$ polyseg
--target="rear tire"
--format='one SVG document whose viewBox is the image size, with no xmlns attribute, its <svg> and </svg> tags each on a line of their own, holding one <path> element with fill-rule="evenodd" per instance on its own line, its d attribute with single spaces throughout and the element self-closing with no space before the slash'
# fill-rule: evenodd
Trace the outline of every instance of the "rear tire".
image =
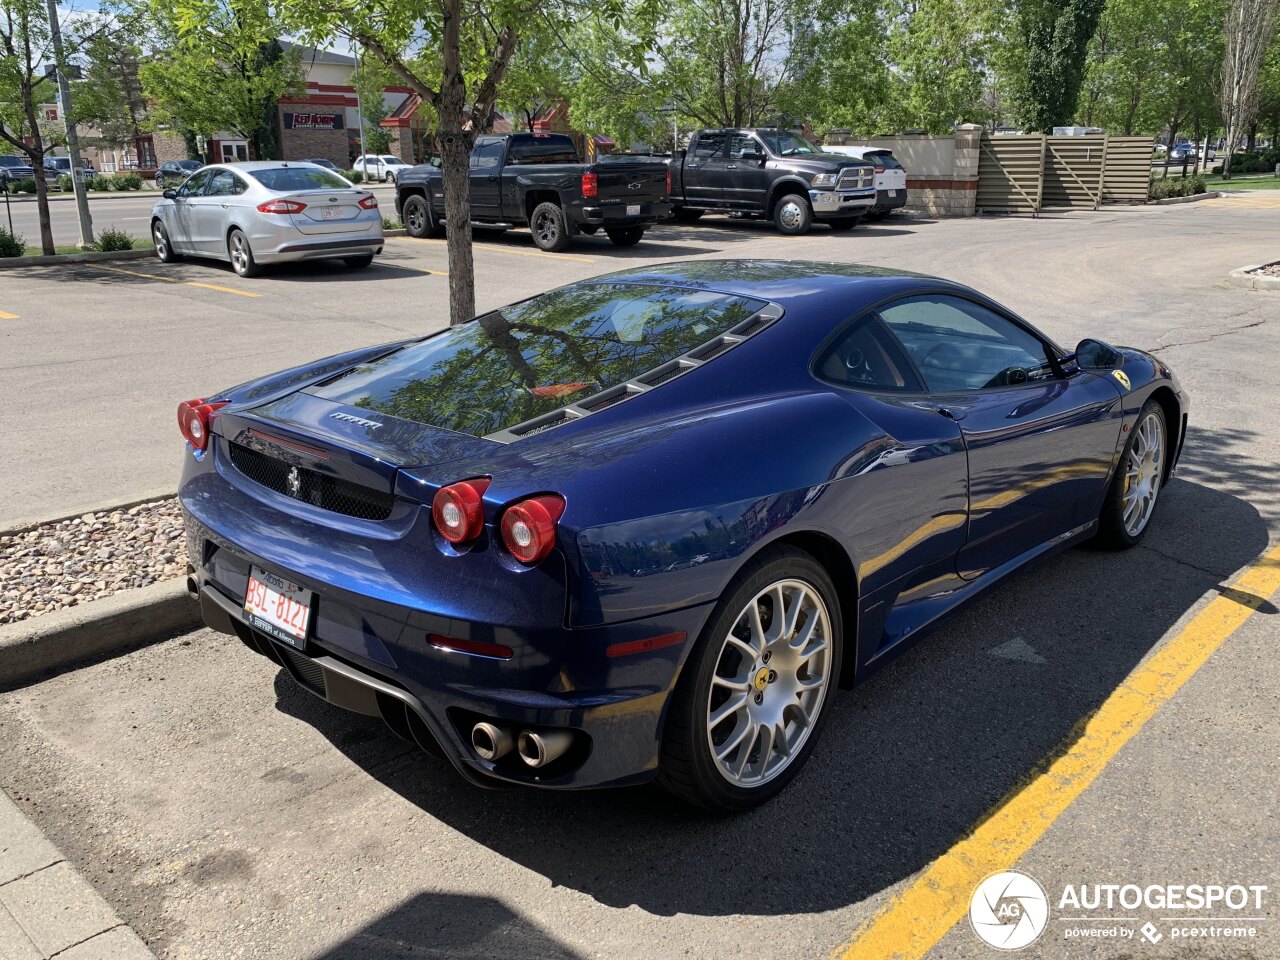
<svg viewBox="0 0 1280 960">
<path fill-rule="evenodd" d="M 1148 400 L 1141 410 L 1120 457 L 1099 517 L 1097 543 L 1101 547 L 1118 550 L 1131 548 L 1139 543 L 1149 528 L 1167 475 L 1166 466 L 1170 455 L 1168 430 L 1163 409 L 1156 400 Z"/>
<path fill-rule="evenodd" d="M 679 207 L 674 212 L 674 219 L 683 223 L 691 223 L 695 222 L 701 218 L 705 211 Z"/>
<path fill-rule="evenodd" d="M 172 263 L 181 259 L 180 255 L 176 254 L 173 250 L 172 244 L 162 221 L 155 219 L 152 224 L 152 236 L 155 249 L 158 259 L 164 263 Z"/>
<path fill-rule="evenodd" d="M 405 199 L 402 205 L 402 216 L 407 235 L 418 239 L 437 238 L 443 235 L 444 231 L 435 217 L 428 199 L 416 194 Z"/>
<path fill-rule="evenodd" d="M 606 228 L 606 233 L 611 242 L 618 247 L 632 247 L 639 243 L 645 232 L 645 228 L 641 226 Z"/>
<path fill-rule="evenodd" d="M 790 193 L 779 196 L 775 202 L 772 217 L 775 228 L 785 235 L 802 235 L 809 231 L 813 222 L 813 213 L 807 198 L 796 193 Z"/>
<path fill-rule="evenodd" d="M 365 268 L 371 265 L 374 258 L 372 254 L 365 254 L 367 255 L 353 256 L 344 258 L 344 262 L 348 268 L 355 269 L 360 269 Z"/>
<path fill-rule="evenodd" d="M 559 205 L 553 202 L 544 202 L 535 207 L 530 217 L 530 228 L 535 245 L 542 250 L 550 252 L 559 252 L 569 248 L 570 242 L 568 227 L 562 210 Z"/>
<path fill-rule="evenodd" d="M 810 555 L 791 546 L 768 547 L 731 582 L 688 659 L 673 693 L 663 735 L 657 783 L 688 802 L 719 812 L 740 812 L 756 807 L 781 792 L 805 764 L 828 717 L 840 674 L 843 629 L 837 591 L 827 571 Z M 777 591 L 782 591 L 784 621 L 775 617 Z M 759 634 L 750 625 L 752 607 L 758 612 Z M 785 748 L 778 750 L 778 732 L 787 740 Z"/>
<path fill-rule="evenodd" d="M 247 237 L 238 227 L 231 230 L 228 236 L 227 246 L 229 258 L 233 269 L 238 276 L 248 279 L 260 275 L 261 267 L 256 263 Z"/>
</svg>

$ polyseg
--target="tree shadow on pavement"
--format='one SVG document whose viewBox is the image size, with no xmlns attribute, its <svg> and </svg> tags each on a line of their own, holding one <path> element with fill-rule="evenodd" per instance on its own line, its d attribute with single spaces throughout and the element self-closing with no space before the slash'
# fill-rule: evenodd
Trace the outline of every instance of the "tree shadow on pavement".
<svg viewBox="0 0 1280 960">
<path fill-rule="evenodd" d="M 1223 579 L 1261 554 L 1268 544 L 1267 525 L 1254 507 L 1242 497 L 1179 478 L 1166 487 L 1154 525 L 1141 548 L 1119 553 L 1076 549 L 1034 566 L 974 604 L 897 661 L 837 699 L 830 723 L 804 771 L 786 791 L 759 811 L 722 819 L 694 811 L 651 787 L 597 792 L 482 791 L 463 783 L 447 764 L 416 755 L 389 764 L 376 747 L 342 742 L 352 724 L 370 722 L 331 708 L 281 676 L 276 683 L 279 709 L 309 722 L 373 776 L 429 814 L 514 862 L 613 907 L 637 905 L 652 914 L 757 915 L 828 911 L 859 902 L 911 876 L 952 846 L 1046 757 L 1066 748 L 1079 721 L 1098 707 L 1180 619 Z M 1232 439 L 1196 435 L 1196 464 L 1223 463 Z M 1229 480 L 1248 496 L 1264 479 L 1260 466 L 1240 462 Z"/>
</svg>

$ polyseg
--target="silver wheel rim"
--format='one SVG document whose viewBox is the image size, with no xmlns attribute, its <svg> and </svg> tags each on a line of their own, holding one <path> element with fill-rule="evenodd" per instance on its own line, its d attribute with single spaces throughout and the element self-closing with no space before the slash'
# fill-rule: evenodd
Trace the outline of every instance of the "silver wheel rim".
<svg viewBox="0 0 1280 960">
<path fill-rule="evenodd" d="M 721 642 L 707 706 L 706 736 L 713 760 L 723 779 L 738 787 L 761 787 L 788 769 L 805 744 L 822 709 L 831 671 L 831 621 L 824 601 L 812 584 L 788 578 L 767 586 L 746 604 Z"/>
<path fill-rule="evenodd" d="M 800 202 L 793 200 L 785 200 L 782 205 L 779 215 L 780 223 L 787 229 L 796 229 L 801 225 L 804 212 Z"/>
<path fill-rule="evenodd" d="M 534 230 L 540 240 L 547 244 L 554 243 L 558 236 L 558 225 L 550 214 L 542 213 L 535 216 Z"/>
<path fill-rule="evenodd" d="M 247 269 L 249 256 L 247 244 L 243 235 L 239 232 L 232 234 L 231 243 L 231 257 L 233 266 L 237 273 L 242 273 Z"/>
<path fill-rule="evenodd" d="M 158 222 L 153 229 L 153 238 L 158 257 L 162 259 L 167 259 L 168 251 L 167 238 L 163 228 Z"/>
<path fill-rule="evenodd" d="M 406 226 L 410 229 L 420 232 L 425 228 L 425 216 L 422 207 L 416 203 L 412 203 L 406 209 Z"/>
<path fill-rule="evenodd" d="M 1126 531 L 1132 537 L 1139 535 L 1149 522 L 1159 493 L 1163 471 L 1164 427 L 1159 415 L 1151 412 L 1139 424 L 1125 464 L 1125 476 L 1122 517 Z"/>
</svg>

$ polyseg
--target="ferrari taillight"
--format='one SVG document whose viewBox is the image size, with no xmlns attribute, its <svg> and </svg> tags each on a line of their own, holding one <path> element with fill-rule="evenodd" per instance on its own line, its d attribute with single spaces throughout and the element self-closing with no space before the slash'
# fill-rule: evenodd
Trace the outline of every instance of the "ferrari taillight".
<svg viewBox="0 0 1280 960">
<path fill-rule="evenodd" d="M 557 495 L 543 495 L 521 501 L 507 508 L 503 513 L 500 524 L 501 536 L 508 551 L 520 562 L 531 565 L 539 562 L 549 554 L 555 545 L 557 537 L 557 523 L 566 507 L 564 498 Z"/>
<path fill-rule="evenodd" d="M 370 195 L 360 200 L 358 204 L 359 207 L 366 210 L 377 209 L 378 207 L 378 202 L 375 196 Z"/>
<path fill-rule="evenodd" d="M 278 199 L 261 203 L 256 208 L 259 212 L 269 214 L 297 214 L 306 209 L 306 204 L 298 201 Z"/>
<path fill-rule="evenodd" d="M 581 193 L 583 198 L 594 198 L 598 197 L 598 178 L 596 173 L 592 172 L 587 172 L 582 174 L 581 181 Z"/>
<path fill-rule="evenodd" d="M 226 405 L 227 401 L 207 402 L 202 397 L 179 403 L 177 414 L 180 431 L 188 443 L 196 450 L 202 451 L 208 448 L 211 421 L 217 410 Z"/>
<path fill-rule="evenodd" d="M 484 525 L 482 499 L 483 494 L 490 484 L 490 478 L 477 478 L 445 486 L 438 491 L 432 501 L 432 516 L 438 530 L 450 543 L 459 544 L 473 540 L 481 534 Z"/>
</svg>

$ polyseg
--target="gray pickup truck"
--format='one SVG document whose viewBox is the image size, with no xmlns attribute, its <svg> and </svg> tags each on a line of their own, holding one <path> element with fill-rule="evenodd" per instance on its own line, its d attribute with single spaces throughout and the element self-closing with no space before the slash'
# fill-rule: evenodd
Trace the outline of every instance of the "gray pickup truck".
<svg viewBox="0 0 1280 960">
<path fill-rule="evenodd" d="M 574 236 L 603 230 L 615 245 L 627 247 L 639 242 L 648 226 L 670 216 L 668 167 L 665 160 L 632 156 L 602 157 L 593 164 L 580 163 L 573 141 L 563 134 L 522 133 L 477 138 L 470 157 L 470 198 L 472 222 L 477 226 L 504 230 L 527 224 L 539 249 L 550 251 L 566 250 Z M 410 237 L 442 236 L 445 226 L 443 175 L 438 168 L 424 163 L 398 175 L 395 207 Z"/>
<path fill-rule="evenodd" d="M 852 229 L 874 205 L 876 198 L 874 165 L 851 157 L 828 153 L 783 129 L 703 129 L 695 134 L 686 149 L 677 150 L 672 159 L 672 196 L 676 219 L 691 222 L 707 212 L 726 212 L 734 215 L 770 219 L 781 233 L 793 235 L 806 233 L 815 221 L 826 223 L 836 230 Z"/>
</svg>

